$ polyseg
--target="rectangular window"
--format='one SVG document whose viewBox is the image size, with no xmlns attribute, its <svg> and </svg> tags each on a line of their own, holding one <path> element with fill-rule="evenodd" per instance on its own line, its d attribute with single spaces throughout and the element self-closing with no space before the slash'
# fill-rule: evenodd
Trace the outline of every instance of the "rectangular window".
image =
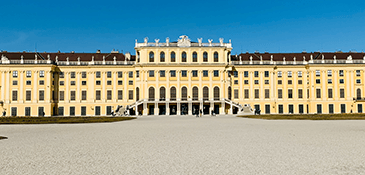
<svg viewBox="0 0 365 175">
<path fill-rule="evenodd" d="M 281 105 L 278 105 L 278 110 L 279 114 L 283 114 L 283 105 L 279 104 Z"/>
<path fill-rule="evenodd" d="M 133 71 L 129 71 L 129 78 L 133 78 Z"/>
<path fill-rule="evenodd" d="M 259 84 L 259 80 L 254 80 L 254 84 Z"/>
<path fill-rule="evenodd" d="M 31 81 L 29 80 L 27 80 L 26 83 L 26 85 L 31 85 Z"/>
<path fill-rule="evenodd" d="M 96 78 L 101 78 L 101 73 L 102 72 L 98 71 L 96 73 Z"/>
<path fill-rule="evenodd" d="M 341 104 L 341 113 L 346 113 L 346 104 Z"/>
<path fill-rule="evenodd" d="M 16 117 L 17 115 L 17 107 L 11 107 L 11 115 L 12 117 Z"/>
<path fill-rule="evenodd" d="M 244 71 L 244 77 L 248 77 L 249 73 L 248 75 L 248 71 Z"/>
<path fill-rule="evenodd" d="M 244 80 L 244 84 L 249 84 L 249 81 L 248 80 Z"/>
<path fill-rule="evenodd" d="M 268 105 L 265 105 L 265 114 L 270 114 L 270 105 L 266 104 Z"/>
<path fill-rule="evenodd" d="M 219 77 L 219 71 L 218 70 L 214 70 L 213 74 L 214 72 L 214 77 Z"/>
<path fill-rule="evenodd" d="M 340 84 L 344 84 L 344 79 L 341 79 L 339 80 Z"/>
<path fill-rule="evenodd" d="M 123 91 L 122 90 L 118 90 L 118 100 L 122 100 L 123 98 Z"/>
<path fill-rule="evenodd" d="M 304 113 L 304 105 L 303 104 L 299 104 L 298 106 L 299 110 L 299 113 L 302 114 Z"/>
<path fill-rule="evenodd" d="M 175 70 L 171 70 L 170 73 L 171 78 L 172 77 L 176 77 L 176 71 Z"/>
<path fill-rule="evenodd" d="M 278 80 L 278 84 L 281 85 L 282 84 L 282 80 Z"/>
<path fill-rule="evenodd" d="M 101 100 L 101 91 L 100 90 L 96 90 L 96 100 Z"/>
<path fill-rule="evenodd" d="M 39 83 L 39 85 L 44 85 L 44 80 L 40 80 Z"/>
<path fill-rule="evenodd" d="M 293 98 L 293 90 L 292 89 L 288 89 L 288 98 L 291 99 Z"/>
<path fill-rule="evenodd" d="M 321 89 L 316 89 L 316 98 L 321 98 Z"/>
<path fill-rule="evenodd" d="M 101 85 L 101 81 L 99 80 L 97 80 L 96 83 L 96 85 Z"/>
<path fill-rule="evenodd" d="M 234 98 L 237 99 L 239 98 L 239 93 L 238 89 L 235 89 L 234 92 Z"/>
<path fill-rule="evenodd" d="M 150 70 L 149 73 L 149 77 L 154 77 L 154 70 Z"/>
<path fill-rule="evenodd" d="M 59 116 L 63 116 L 64 114 L 64 107 L 58 107 L 58 114 Z"/>
<path fill-rule="evenodd" d="M 332 84 L 332 79 L 328 79 L 328 84 Z"/>
<path fill-rule="evenodd" d="M 269 71 L 265 71 L 264 74 L 265 77 L 269 77 Z"/>
<path fill-rule="evenodd" d="M 292 80 L 288 80 L 288 84 L 291 85 L 292 84 Z"/>
<path fill-rule="evenodd" d="M 82 72 L 82 78 L 87 78 L 87 73 L 86 72 Z"/>
<path fill-rule="evenodd" d="M 75 108 L 76 107 L 72 106 L 70 108 L 70 116 L 75 116 Z"/>
<path fill-rule="evenodd" d="M 71 81 L 71 86 L 73 86 L 77 83 L 75 81 Z"/>
<path fill-rule="evenodd" d="M 334 113 L 334 105 L 333 104 L 329 104 L 329 113 L 332 114 Z"/>
<path fill-rule="evenodd" d="M 301 85 L 302 84 L 302 80 L 298 80 L 298 84 Z"/>
<path fill-rule="evenodd" d="M 87 82 L 86 81 L 82 81 L 82 85 L 87 85 Z"/>
<path fill-rule="evenodd" d="M 320 84 L 320 79 L 316 79 L 316 84 Z"/>
<path fill-rule="evenodd" d="M 13 78 L 17 78 L 18 76 L 18 71 L 13 71 Z"/>
<path fill-rule="evenodd" d="M 26 77 L 29 78 L 30 78 L 32 74 L 31 71 L 26 71 Z"/>
<path fill-rule="evenodd" d="M 359 84 L 361 84 L 361 80 L 360 79 L 356 79 L 356 83 Z"/>
<path fill-rule="evenodd" d="M 82 116 L 86 116 L 86 106 L 82 106 L 81 109 L 81 114 Z"/>
<path fill-rule="evenodd" d="M 249 99 L 249 89 L 245 89 L 244 92 L 244 97 L 245 99 Z"/>
<path fill-rule="evenodd" d="M 198 71 L 197 70 L 193 70 L 192 73 L 193 78 L 194 77 L 198 77 Z"/>
<path fill-rule="evenodd" d="M 64 72 L 59 72 L 59 78 L 64 78 Z"/>
<path fill-rule="evenodd" d="M 87 100 L 87 91 L 82 91 L 82 100 Z"/>
<path fill-rule="evenodd" d="M 281 99 L 282 99 L 282 89 L 278 89 L 278 98 Z"/>
<path fill-rule="evenodd" d="M 44 90 L 40 90 L 39 93 L 39 99 L 40 101 L 44 101 Z M 29 90 L 29 92 L 30 92 L 30 91 Z"/>
<path fill-rule="evenodd" d="M 279 76 L 277 77 L 282 77 L 282 71 L 278 71 L 277 75 Z"/>
<path fill-rule="evenodd" d="M 328 89 L 328 98 L 333 98 L 333 93 L 332 89 Z"/>
<path fill-rule="evenodd" d="M 290 104 L 289 106 L 288 104 L 289 112 L 288 110 L 289 114 L 293 114 L 294 112 L 294 105 Z"/>
<path fill-rule="evenodd" d="M 118 80 L 118 85 L 123 85 L 123 81 L 122 80 Z"/>
<path fill-rule="evenodd" d="M 234 71 L 234 73 L 233 71 L 234 77 L 238 77 L 238 71 Z"/>
<path fill-rule="evenodd" d="M 181 73 L 182 78 L 183 77 L 187 77 L 187 71 L 186 70 L 182 70 Z"/>
<path fill-rule="evenodd" d="M 356 70 L 356 76 L 361 76 L 360 70 Z"/>
<path fill-rule="evenodd" d="M 106 115 L 111 115 L 112 107 L 113 106 L 106 106 Z"/>
<path fill-rule="evenodd" d="M 129 90 L 129 100 L 133 100 L 133 90 Z"/>
<path fill-rule="evenodd" d="M 265 89 L 265 98 L 268 99 L 270 98 L 270 93 L 269 89 Z"/>
<path fill-rule="evenodd" d="M 343 70 L 339 70 L 339 76 L 342 76 L 340 77 L 344 76 L 344 71 Z"/>
<path fill-rule="evenodd" d="M 118 74 L 118 78 L 122 78 L 123 76 L 123 72 L 119 71 Z"/>
<path fill-rule="evenodd" d="M 309 89 L 307 89 L 307 98 L 308 100 L 310 95 L 309 94 Z"/>
<path fill-rule="evenodd" d="M 29 107 L 25 107 L 25 116 L 31 116 L 31 108 Z"/>
<path fill-rule="evenodd" d="M 316 70 L 316 75 L 317 77 L 320 76 L 320 70 Z"/>
<path fill-rule="evenodd" d="M 357 105 L 358 109 L 358 113 L 362 113 L 363 111 L 363 109 L 362 104 L 359 104 Z"/>
<path fill-rule="evenodd" d="M 95 116 L 100 116 L 101 114 L 101 109 L 100 111 L 101 107 L 99 106 L 95 106 Z"/>
<path fill-rule="evenodd" d="M 255 99 L 258 99 L 259 97 L 259 89 L 255 89 Z"/>
<path fill-rule="evenodd" d="M 302 89 L 298 89 L 298 98 L 301 99 L 303 98 L 303 90 Z"/>
<path fill-rule="evenodd" d="M 112 91 L 111 90 L 107 90 L 107 100 L 112 100 Z"/>
<path fill-rule="evenodd" d="M 265 80 L 265 84 L 269 84 L 269 80 Z"/>
<path fill-rule="evenodd" d="M 113 72 L 109 71 L 107 73 L 107 78 L 112 78 L 112 73 Z"/>
<path fill-rule="evenodd" d="M 70 97 L 71 95 L 70 99 L 71 101 L 75 101 L 76 95 L 76 91 L 70 91 Z"/>
<path fill-rule="evenodd" d="M 345 98 L 345 92 L 343 88 L 341 88 L 340 91 L 340 98 Z"/>
<path fill-rule="evenodd" d="M 327 70 L 327 75 L 328 77 L 332 77 L 332 70 Z"/>
<path fill-rule="evenodd" d="M 40 78 L 41 77 L 44 77 L 45 74 L 43 73 L 45 73 L 42 69 L 39 73 Z"/>
<path fill-rule="evenodd" d="M 139 71 L 136 71 L 136 78 L 139 78 Z"/>
<path fill-rule="evenodd" d="M 71 72 L 70 74 L 71 78 L 75 78 L 75 72 Z"/>
<path fill-rule="evenodd" d="M 12 84 L 14 85 L 18 85 L 18 81 L 14 80 Z"/>
<path fill-rule="evenodd" d="M 288 71 L 288 77 L 292 77 L 292 71 Z"/>
<path fill-rule="evenodd" d="M 203 77 L 208 77 L 208 70 L 203 70 Z"/>
<path fill-rule="evenodd" d="M 64 81 L 60 81 L 60 86 L 63 86 L 64 85 Z"/>
<path fill-rule="evenodd" d="M 13 91 L 12 92 L 12 101 L 17 101 L 17 94 L 18 94 L 16 90 L 15 90 Z"/>
<path fill-rule="evenodd" d="M 64 101 L 64 91 L 60 91 L 59 94 L 60 92 L 60 101 Z"/>
<path fill-rule="evenodd" d="M 133 81 L 129 81 L 129 85 L 133 85 Z"/>
<path fill-rule="evenodd" d="M 258 71 L 254 71 L 254 77 L 259 77 L 259 72 Z"/>
<path fill-rule="evenodd" d="M 107 83 L 107 85 L 112 85 L 112 81 L 108 80 Z"/>
<path fill-rule="evenodd" d="M 160 77 L 165 77 L 165 72 L 166 71 L 162 70 L 160 72 Z"/>
<path fill-rule="evenodd" d="M 298 77 L 302 77 L 302 71 L 298 71 Z"/>
</svg>

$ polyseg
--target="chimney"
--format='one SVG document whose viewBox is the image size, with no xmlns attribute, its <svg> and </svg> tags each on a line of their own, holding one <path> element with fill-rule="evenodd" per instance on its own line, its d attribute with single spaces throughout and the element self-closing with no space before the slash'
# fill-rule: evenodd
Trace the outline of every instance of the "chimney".
<svg viewBox="0 0 365 175">
<path fill-rule="evenodd" d="M 101 53 L 101 51 L 99 50 L 97 50 L 96 53 Z"/>
</svg>

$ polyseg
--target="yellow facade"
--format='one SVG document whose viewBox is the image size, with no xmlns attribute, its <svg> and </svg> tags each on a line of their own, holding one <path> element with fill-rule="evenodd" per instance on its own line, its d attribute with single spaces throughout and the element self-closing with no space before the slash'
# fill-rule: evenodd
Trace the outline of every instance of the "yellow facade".
<svg viewBox="0 0 365 175">
<path fill-rule="evenodd" d="M 72 53 L 61 58 L 62 53 L 11 53 L 3 52 L 0 67 L 0 112 L 6 111 L 6 116 L 52 116 L 56 115 L 71 116 L 87 116 L 108 115 L 120 105 L 130 107 L 130 115 L 193 115 L 200 111 L 204 114 L 227 114 L 238 113 L 242 104 L 249 104 L 252 108 L 260 109 L 262 114 L 315 113 L 352 113 L 363 112 L 364 103 L 363 94 L 365 90 L 364 81 L 364 70 L 365 58 L 363 53 L 327 53 L 272 54 L 248 53 L 234 56 L 230 54 L 232 47 L 231 41 L 225 44 L 221 38 L 217 44 L 210 41 L 204 44 L 200 38 L 197 42 L 191 42 L 187 36 L 181 36 L 177 42 L 169 42 L 169 38 L 163 44 L 157 40 L 149 43 L 147 39 L 142 43 L 136 42 L 135 46 L 136 54 L 134 58 L 127 54 L 112 53 L 108 54 L 82 54 Z M 35 58 L 27 58 L 23 55 L 33 55 Z M 342 55 L 346 55 L 344 59 L 338 58 Z"/>
</svg>

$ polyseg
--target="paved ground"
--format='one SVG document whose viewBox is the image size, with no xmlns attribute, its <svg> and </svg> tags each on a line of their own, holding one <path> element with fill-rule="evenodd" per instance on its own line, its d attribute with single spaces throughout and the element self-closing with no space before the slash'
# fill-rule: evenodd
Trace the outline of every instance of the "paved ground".
<svg viewBox="0 0 365 175">
<path fill-rule="evenodd" d="M 8 140 L 0 140 L 0 174 L 210 174 L 365 174 L 365 121 L 280 121 L 238 118 L 227 116 L 225 117 L 205 117 L 201 118 L 187 117 L 146 117 L 133 120 L 114 123 L 88 124 L 57 124 L 35 125 L 0 125 L 0 135 L 8 137 Z"/>
</svg>

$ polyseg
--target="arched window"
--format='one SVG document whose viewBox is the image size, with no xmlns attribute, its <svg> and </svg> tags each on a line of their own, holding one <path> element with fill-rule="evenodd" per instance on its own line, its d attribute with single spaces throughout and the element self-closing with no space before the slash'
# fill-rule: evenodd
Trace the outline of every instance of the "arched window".
<svg viewBox="0 0 365 175">
<path fill-rule="evenodd" d="M 182 52 L 182 56 L 181 54 L 182 59 L 181 62 L 187 62 L 187 59 L 186 52 Z"/>
<path fill-rule="evenodd" d="M 220 100 L 220 93 L 219 90 L 220 92 L 219 87 L 214 87 L 214 100 Z"/>
<path fill-rule="evenodd" d="M 197 87 L 193 87 L 192 91 L 193 93 L 193 100 L 199 100 L 198 97 L 198 88 Z"/>
<path fill-rule="evenodd" d="M 203 90 L 203 100 L 209 100 L 209 88 L 208 87 L 204 87 Z"/>
<path fill-rule="evenodd" d="M 208 62 L 208 54 L 209 53 L 205 52 L 203 54 L 203 62 Z"/>
<path fill-rule="evenodd" d="M 165 62 L 165 53 L 164 52 L 160 52 L 160 62 Z"/>
<path fill-rule="evenodd" d="M 166 92 L 165 87 L 161 87 L 160 90 L 160 101 L 165 101 L 166 96 Z"/>
<path fill-rule="evenodd" d="M 151 51 L 149 54 L 149 62 L 154 62 L 154 53 Z"/>
<path fill-rule="evenodd" d="M 231 87 L 228 87 L 228 98 L 230 101 L 232 96 Z"/>
<path fill-rule="evenodd" d="M 194 51 L 192 55 L 193 61 L 194 62 L 198 62 L 197 55 L 196 51 L 195 53 Z"/>
<path fill-rule="evenodd" d="M 171 60 L 169 61 L 173 62 L 176 62 L 176 56 L 175 52 L 171 52 L 170 56 Z"/>
<path fill-rule="evenodd" d="M 182 87 L 181 96 L 182 101 L 187 101 L 187 88 L 186 87 Z"/>
<path fill-rule="evenodd" d="M 140 100 L 139 99 L 139 88 L 137 86 L 136 91 L 136 101 Z"/>
<path fill-rule="evenodd" d="M 171 87 L 170 90 L 170 101 L 176 101 L 176 88 L 175 87 Z"/>
<path fill-rule="evenodd" d="M 154 101 L 155 99 L 155 89 L 152 87 L 150 87 L 149 90 L 149 101 Z"/>
<path fill-rule="evenodd" d="M 214 52 L 214 62 L 218 62 L 219 60 L 218 52 Z"/>
<path fill-rule="evenodd" d="M 359 87 L 357 90 L 357 99 L 361 99 L 361 89 Z"/>
</svg>

